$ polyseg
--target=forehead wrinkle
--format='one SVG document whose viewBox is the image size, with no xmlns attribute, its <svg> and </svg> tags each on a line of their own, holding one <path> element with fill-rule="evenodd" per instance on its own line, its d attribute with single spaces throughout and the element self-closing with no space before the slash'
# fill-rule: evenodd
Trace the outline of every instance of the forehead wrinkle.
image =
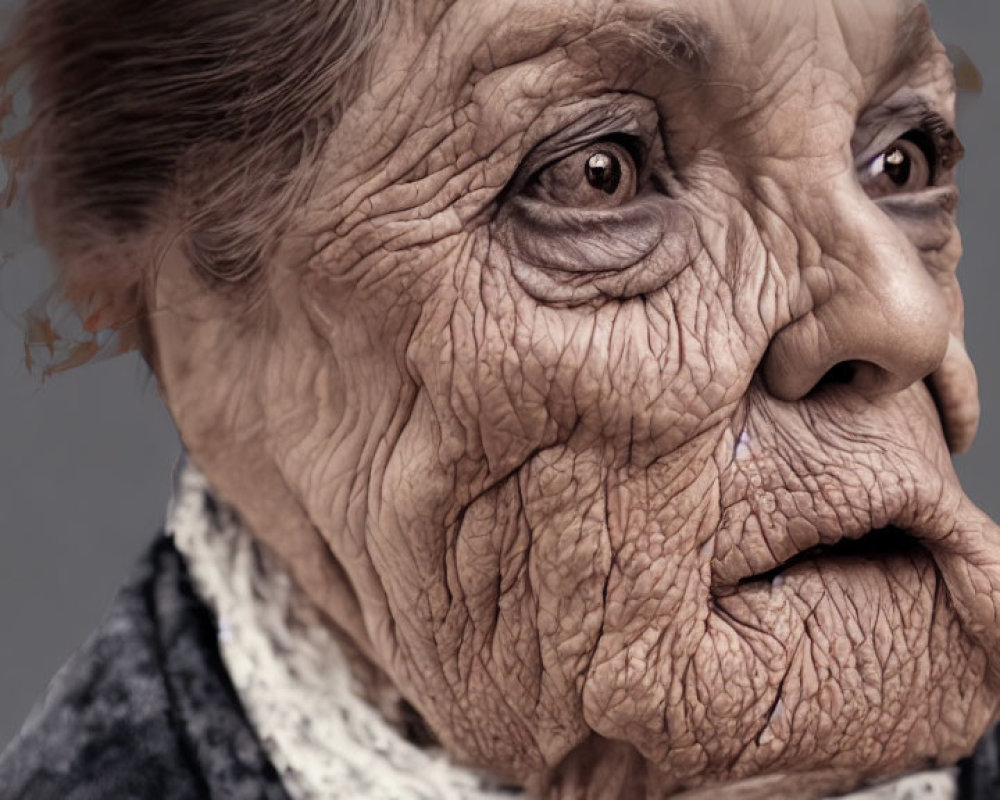
<svg viewBox="0 0 1000 800">
<path fill-rule="evenodd" d="M 499 25 L 474 58 L 477 63 L 483 50 L 488 53 L 491 69 L 498 69 L 543 55 L 548 52 L 584 41 L 602 56 L 626 63 L 636 58 L 651 62 L 651 66 L 663 65 L 688 72 L 701 73 L 706 70 L 717 42 L 708 26 L 703 22 L 678 10 L 639 10 L 616 4 L 604 15 L 579 12 L 572 14 L 563 13 L 555 17 L 538 8 L 534 13 L 518 14 L 517 23 Z M 504 22 L 510 23 L 514 15 L 510 14 Z"/>
<path fill-rule="evenodd" d="M 893 45 L 892 55 L 887 70 L 888 75 L 895 76 L 913 69 L 931 57 L 943 51 L 943 48 L 933 31 L 929 11 L 922 1 L 916 3 L 900 20 L 899 29 Z"/>
</svg>

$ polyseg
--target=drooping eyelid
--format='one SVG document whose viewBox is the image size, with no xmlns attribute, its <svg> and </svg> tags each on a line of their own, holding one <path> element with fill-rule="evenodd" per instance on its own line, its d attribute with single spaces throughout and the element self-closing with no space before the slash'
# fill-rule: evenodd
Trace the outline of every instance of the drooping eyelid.
<svg viewBox="0 0 1000 800">
<path fill-rule="evenodd" d="M 643 98 L 628 96 L 611 99 L 588 109 L 558 130 L 537 143 L 521 162 L 505 194 L 521 189 L 542 170 L 554 163 L 596 142 L 611 140 L 623 144 L 637 160 L 637 168 L 642 171 L 654 138 L 658 133 L 658 115 L 650 103 Z"/>
<path fill-rule="evenodd" d="M 913 95 L 892 102 L 887 102 L 866 112 L 860 117 L 852 144 L 856 165 L 860 170 L 909 131 L 922 130 L 934 144 L 936 152 L 936 171 L 947 171 L 954 168 L 964 153 L 964 149 L 954 129 L 941 113 L 926 98 Z"/>
</svg>

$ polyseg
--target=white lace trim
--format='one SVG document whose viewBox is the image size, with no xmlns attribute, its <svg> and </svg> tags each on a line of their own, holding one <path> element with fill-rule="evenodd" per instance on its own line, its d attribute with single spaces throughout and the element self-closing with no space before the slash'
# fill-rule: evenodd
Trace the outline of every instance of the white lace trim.
<svg viewBox="0 0 1000 800">
<path fill-rule="evenodd" d="M 887 784 L 844 796 L 839 800 L 957 800 L 957 781 L 954 769 L 946 769 L 912 774 Z"/>
<path fill-rule="evenodd" d="M 197 590 L 218 618 L 220 650 L 227 670 L 264 747 L 294 800 L 328 800 L 339 798 L 389 800 L 524 800 L 525 794 L 493 789 L 479 774 L 451 763 L 441 748 L 421 749 L 404 738 L 362 695 L 345 654 L 314 607 L 271 554 L 256 543 L 231 510 L 220 504 L 216 515 L 205 508 L 212 491 L 201 473 L 187 461 L 177 467 L 174 492 L 168 513 L 167 531 L 186 560 Z M 954 769 L 914 774 L 891 783 L 850 794 L 840 800 L 955 800 L 957 793 Z"/>
</svg>

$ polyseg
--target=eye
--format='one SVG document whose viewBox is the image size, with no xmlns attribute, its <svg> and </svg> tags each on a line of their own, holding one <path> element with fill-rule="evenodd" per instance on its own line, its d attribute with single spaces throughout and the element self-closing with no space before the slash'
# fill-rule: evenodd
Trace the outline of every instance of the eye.
<svg viewBox="0 0 1000 800">
<path fill-rule="evenodd" d="M 604 140 L 592 144 L 548 165 L 537 174 L 528 188 L 528 194 L 555 205 L 578 208 L 613 208 L 626 204 L 637 195 L 638 174 L 637 159 L 623 141 Z"/>
<path fill-rule="evenodd" d="M 934 144 L 923 131 L 914 130 L 901 137 L 862 168 L 860 179 L 870 197 L 877 198 L 919 192 L 933 185 L 935 176 L 936 156 Z"/>
</svg>

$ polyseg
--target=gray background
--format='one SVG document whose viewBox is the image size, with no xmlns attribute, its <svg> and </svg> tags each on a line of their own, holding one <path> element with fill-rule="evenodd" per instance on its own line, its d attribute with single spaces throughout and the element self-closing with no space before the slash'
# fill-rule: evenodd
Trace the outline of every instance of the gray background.
<svg viewBox="0 0 1000 800">
<path fill-rule="evenodd" d="M 24 368 L 19 314 L 33 299 L 32 291 L 44 286 L 42 256 L 20 254 L 13 266 L 0 269 L 0 303 L 6 313 L 0 319 L 0 749 L 8 741 L 54 672 L 100 620 L 114 592 L 161 523 L 169 489 L 171 468 L 179 450 L 176 434 L 144 366 L 132 355 L 78 369 L 41 383 Z M 967 334 L 970 352 L 979 369 L 984 415 L 980 434 L 972 453 L 955 461 L 969 494 L 995 518 L 1000 518 L 1000 496 L 993 477 L 1000 460 L 1000 363 L 995 351 L 1000 325 L 1000 313 L 994 305 L 1000 285 L 995 256 L 1000 228 L 997 191 L 1000 186 L 1000 146 L 994 133 L 1000 122 L 1000 47 L 1000 3 L 968 0 L 929 0 L 939 34 L 946 43 L 960 45 L 984 73 L 986 88 L 981 97 L 961 103 L 960 132 L 969 154 L 961 172 L 963 202 L 960 214 L 967 251 L 961 269 L 968 313 Z M 0 250 L 8 249 L 16 239 L 9 228 L 0 227 Z M 0 0 L 0 24 L 12 3 Z"/>
</svg>

